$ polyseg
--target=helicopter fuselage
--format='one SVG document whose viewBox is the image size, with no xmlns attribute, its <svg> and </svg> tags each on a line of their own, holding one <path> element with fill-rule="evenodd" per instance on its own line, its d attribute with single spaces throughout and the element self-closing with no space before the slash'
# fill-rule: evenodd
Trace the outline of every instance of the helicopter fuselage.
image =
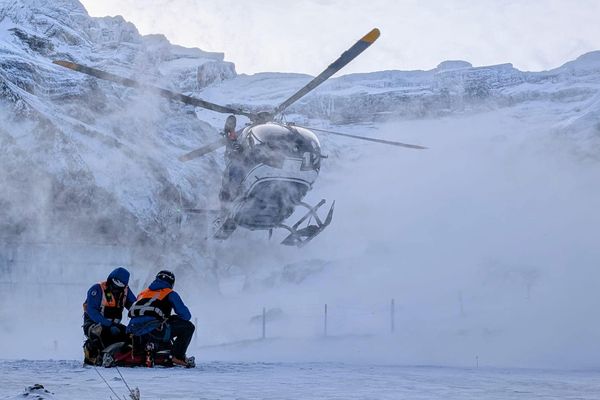
<svg viewBox="0 0 600 400">
<path fill-rule="evenodd" d="M 236 193 L 229 208 L 231 217 L 237 225 L 251 230 L 270 229 L 280 226 L 294 211 L 311 188 L 317 177 L 320 169 L 321 149 L 318 139 L 310 130 L 290 125 L 269 122 L 269 123 L 249 125 L 240 132 L 237 141 L 240 147 L 238 151 L 229 155 L 225 179 L 229 179 L 233 173 L 238 175 L 233 184 L 237 184 Z"/>
</svg>

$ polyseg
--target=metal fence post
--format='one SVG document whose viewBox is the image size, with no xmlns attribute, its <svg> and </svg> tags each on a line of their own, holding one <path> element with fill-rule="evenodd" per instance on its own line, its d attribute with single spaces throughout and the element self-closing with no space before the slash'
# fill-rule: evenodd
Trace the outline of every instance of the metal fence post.
<svg viewBox="0 0 600 400">
<path fill-rule="evenodd" d="M 327 337 L 328 333 L 328 307 L 326 303 L 324 306 L 324 336 Z"/>
<path fill-rule="evenodd" d="M 390 332 L 393 334 L 395 331 L 395 299 L 392 298 L 391 300 L 390 307 Z"/>
<path fill-rule="evenodd" d="M 262 339 L 265 339 L 266 337 L 266 309 L 267 308 L 263 307 L 262 314 Z"/>
</svg>

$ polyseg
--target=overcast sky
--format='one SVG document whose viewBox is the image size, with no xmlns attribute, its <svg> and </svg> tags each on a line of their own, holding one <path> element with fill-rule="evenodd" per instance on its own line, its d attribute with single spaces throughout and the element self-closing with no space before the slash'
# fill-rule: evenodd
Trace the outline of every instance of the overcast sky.
<svg viewBox="0 0 600 400">
<path fill-rule="evenodd" d="M 430 69 L 446 59 L 463 59 L 477 66 L 511 62 L 521 70 L 541 70 L 554 68 L 586 52 L 600 49 L 600 0 L 308 0 L 81 0 L 92 16 L 121 15 L 136 25 L 142 34 L 163 33 L 174 43 L 210 51 L 224 52 L 226 60 L 234 62 L 239 73 L 251 73 L 265 71 L 298 72 L 317 74 L 347 48 L 373 27 L 379 27 L 383 34 L 376 44 L 346 68 L 344 72 L 364 72 L 389 69 Z"/>
</svg>

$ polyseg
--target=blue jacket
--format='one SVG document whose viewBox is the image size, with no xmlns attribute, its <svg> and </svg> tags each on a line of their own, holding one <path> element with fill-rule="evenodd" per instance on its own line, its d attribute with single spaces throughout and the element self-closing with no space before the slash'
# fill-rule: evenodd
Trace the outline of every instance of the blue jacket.
<svg viewBox="0 0 600 400">
<path fill-rule="evenodd" d="M 157 318 L 150 316 L 141 316 L 139 317 L 134 317 L 130 320 L 127 328 L 127 332 L 134 333 L 137 335 L 142 335 L 151 331 L 157 327 L 153 324 L 148 324 Z M 183 302 L 180 296 L 173 290 L 166 298 L 173 308 L 173 310 L 177 316 L 184 320 L 189 321 L 191 318 L 191 314 L 187 306 Z M 158 290 L 167 288 L 171 288 L 171 284 L 159 279 L 155 279 L 149 286 L 149 290 Z"/>
<path fill-rule="evenodd" d="M 87 307 L 86 314 L 93 322 L 98 323 L 104 326 L 112 326 L 113 321 L 104 317 L 101 312 L 102 298 L 103 296 L 100 284 L 95 284 L 88 290 L 86 299 Z M 112 271 L 109 275 L 107 279 L 115 278 L 128 285 L 130 274 L 125 268 L 119 267 Z M 124 306 L 129 309 L 136 299 L 135 295 L 128 287 L 127 295 Z"/>
</svg>

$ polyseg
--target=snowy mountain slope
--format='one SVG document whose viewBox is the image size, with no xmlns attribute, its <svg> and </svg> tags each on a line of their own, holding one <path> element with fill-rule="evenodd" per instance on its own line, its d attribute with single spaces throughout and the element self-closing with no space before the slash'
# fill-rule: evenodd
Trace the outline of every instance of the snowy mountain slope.
<svg viewBox="0 0 600 400">
<path fill-rule="evenodd" d="M 223 62 L 223 55 L 171 45 L 164 37 L 157 35 L 141 37 L 133 25 L 120 18 L 90 18 L 80 2 L 70 0 L 51 2 L 32 0 L 2 1 L 0 8 L 0 90 L 4 120 L 2 128 L 2 184 L 11 189 L 2 193 L 4 237 L 8 241 L 30 240 L 58 242 L 76 237 L 84 242 L 129 243 L 152 242 L 169 229 L 175 208 L 200 202 L 218 180 L 218 159 L 209 157 L 196 170 L 185 169 L 175 158 L 185 150 L 196 147 L 215 135 L 215 130 L 195 117 L 191 109 L 73 73 L 50 63 L 56 59 L 69 59 L 128 75 L 141 74 L 149 80 L 177 90 L 191 90 L 235 75 L 234 64 Z M 31 193 L 40 193 L 32 199 Z"/>
<path fill-rule="evenodd" d="M 560 105 L 566 112 L 578 113 L 580 107 L 594 97 L 600 90 L 600 52 L 592 52 L 553 70 L 541 72 L 524 72 L 513 68 L 511 64 L 480 67 L 473 67 L 466 61 L 445 61 L 431 71 L 386 71 L 364 74 L 353 74 L 332 79 L 292 107 L 289 112 L 302 114 L 312 118 L 322 118 L 341 124 L 356 122 L 380 121 L 392 118 L 424 118 L 495 109 L 499 107 L 512 107 L 536 101 L 543 101 Z M 308 81 L 310 77 L 294 74 L 263 73 L 251 76 L 240 75 L 233 79 L 202 89 L 198 94 L 214 101 L 257 104 L 256 109 L 267 109 L 274 106 Z"/>
</svg>

